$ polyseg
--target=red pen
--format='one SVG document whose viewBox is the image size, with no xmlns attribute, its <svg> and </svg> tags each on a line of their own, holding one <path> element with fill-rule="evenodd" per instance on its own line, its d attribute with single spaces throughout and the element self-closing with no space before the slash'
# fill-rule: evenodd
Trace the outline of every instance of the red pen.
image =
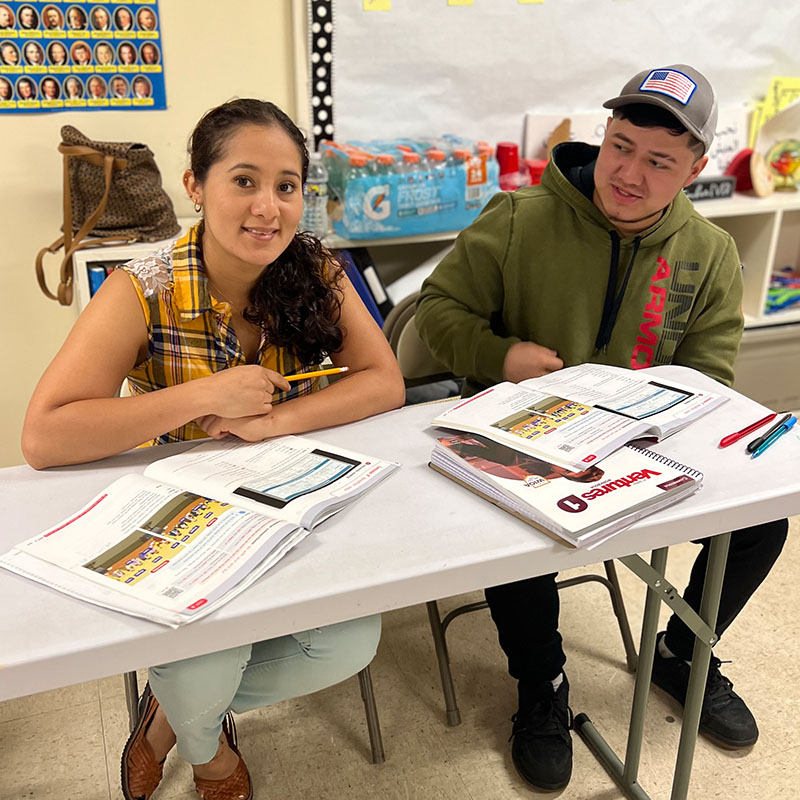
<svg viewBox="0 0 800 800">
<path fill-rule="evenodd" d="M 718 446 L 722 448 L 732 444 L 773 420 L 777 417 L 777 411 L 749 425 L 741 430 L 726 436 L 721 439 Z"/>
</svg>

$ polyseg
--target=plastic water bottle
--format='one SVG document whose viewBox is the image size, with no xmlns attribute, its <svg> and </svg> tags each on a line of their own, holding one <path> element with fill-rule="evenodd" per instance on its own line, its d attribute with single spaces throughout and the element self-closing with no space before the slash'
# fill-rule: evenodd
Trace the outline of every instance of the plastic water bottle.
<svg viewBox="0 0 800 800">
<path fill-rule="evenodd" d="M 306 185 L 305 183 L 303 197 L 304 205 L 300 228 L 310 232 L 320 239 L 328 233 L 328 215 L 327 211 L 328 195 L 328 173 L 319 153 L 312 153 L 310 157 Z"/>
</svg>

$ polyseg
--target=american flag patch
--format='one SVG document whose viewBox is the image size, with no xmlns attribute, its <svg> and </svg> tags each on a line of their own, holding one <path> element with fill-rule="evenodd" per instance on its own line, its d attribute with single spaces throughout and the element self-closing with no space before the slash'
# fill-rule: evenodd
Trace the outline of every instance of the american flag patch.
<svg viewBox="0 0 800 800">
<path fill-rule="evenodd" d="M 674 70 L 653 70 L 640 86 L 640 91 L 648 91 L 661 93 L 673 98 L 685 106 L 696 89 L 696 84 L 688 77 L 682 73 Z"/>
</svg>

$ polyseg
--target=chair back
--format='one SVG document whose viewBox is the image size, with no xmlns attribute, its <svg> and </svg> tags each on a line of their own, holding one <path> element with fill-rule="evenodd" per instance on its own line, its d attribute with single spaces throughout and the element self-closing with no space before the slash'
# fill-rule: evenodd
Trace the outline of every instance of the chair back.
<svg viewBox="0 0 800 800">
<path fill-rule="evenodd" d="M 389 313 L 384 324 L 383 331 L 398 361 L 407 388 L 445 380 L 452 380 L 456 378 L 447 367 L 432 354 L 417 332 L 414 315 L 418 292 L 415 292 L 399 302 Z"/>
</svg>

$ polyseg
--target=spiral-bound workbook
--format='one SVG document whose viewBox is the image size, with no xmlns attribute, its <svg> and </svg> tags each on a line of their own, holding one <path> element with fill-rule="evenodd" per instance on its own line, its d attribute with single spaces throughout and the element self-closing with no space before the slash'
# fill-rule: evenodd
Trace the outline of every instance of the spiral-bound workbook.
<svg viewBox="0 0 800 800">
<path fill-rule="evenodd" d="M 592 547 L 643 517 L 680 500 L 696 491 L 702 484 L 702 473 L 652 451 L 632 445 L 625 446 L 596 465 L 577 471 L 549 463 L 477 434 L 456 433 L 437 438 L 429 466 L 570 547 Z"/>
</svg>

